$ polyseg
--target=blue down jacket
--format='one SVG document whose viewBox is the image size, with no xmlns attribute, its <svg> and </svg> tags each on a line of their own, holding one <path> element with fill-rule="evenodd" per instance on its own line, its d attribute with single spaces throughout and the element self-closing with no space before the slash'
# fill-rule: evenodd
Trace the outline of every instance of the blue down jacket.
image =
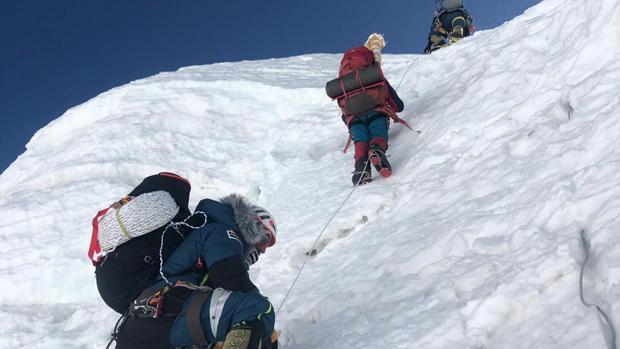
<svg viewBox="0 0 620 349">
<path fill-rule="evenodd" d="M 201 322 L 206 340 L 211 343 L 223 341 L 227 333 L 233 325 L 242 321 L 258 320 L 263 322 L 267 339 L 274 328 L 275 316 L 272 306 L 251 281 L 248 274 L 249 266 L 257 260 L 259 255 L 254 246 L 260 239 L 257 221 L 255 217 L 254 207 L 239 195 L 230 195 L 218 201 L 207 199 L 201 201 L 195 211 L 205 212 L 208 222 L 202 227 L 191 232 L 188 236 L 175 250 L 163 266 L 163 273 L 171 284 L 178 280 L 188 281 L 195 284 L 205 284 L 215 290 L 203 304 L 201 311 Z M 170 332 L 170 341 L 173 346 L 190 346 L 195 343 L 190 334 L 186 320 L 187 313 L 195 293 L 184 302 L 181 312 L 177 317 Z M 204 270 L 196 270 L 196 260 L 201 261 L 206 269 L 206 277 Z M 165 285 L 162 279 L 157 285 Z"/>
</svg>

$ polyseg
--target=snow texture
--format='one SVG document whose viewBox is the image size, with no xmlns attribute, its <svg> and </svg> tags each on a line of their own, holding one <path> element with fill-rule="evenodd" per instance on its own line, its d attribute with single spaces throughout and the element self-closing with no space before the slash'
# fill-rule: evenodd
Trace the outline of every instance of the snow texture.
<svg viewBox="0 0 620 349">
<path fill-rule="evenodd" d="M 335 77 L 341 55 L 324 54 L 189 67 L 143 79 L 115 88 L 71 109 L 32 136 L 26 150 L 0 177 L 0 276 L 0 348 L 103 348 L 118 316 L 100 300 L 87 254 L 91 219 L 96 212 L 129 192 L 144 176 L 171 170 L 192 181 L 191 208 L 202 198 L 218 198 L 237 191 L 273 212 L 279 224 L 278 242 L 252 269 L 251 276 L 278 308 L 306 258 L 310 258 L 277 319 L 282 348 L 308 349 L 323 348 L 606 348 L 596 311 L 580 304 L 578 282 L 582 258 L 579 231 L 585 229 L 593 247 L 584 282 L 586 298 L 602 306 L 614 320 L 620 312 L 620 3 L 616 0 L 546 0 L 511 21 L 429 55 L 383 55 L 383 69 L 406 103 L 405 117 L 419 133 L 394 124 L 390 130 L 390 158 L 395 174 L 356 189 L 321 237 L 311 258 L 306 255 L 322 228 L 351 191 L 352 154 L 340 153 L 347 136 L 336 105 L 325 96 L 324 84 Z"/>
</svg>

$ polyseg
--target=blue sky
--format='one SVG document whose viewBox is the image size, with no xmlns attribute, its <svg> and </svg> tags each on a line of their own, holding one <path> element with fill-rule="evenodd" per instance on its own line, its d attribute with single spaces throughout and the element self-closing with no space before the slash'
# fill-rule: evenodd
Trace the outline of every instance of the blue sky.
<svg viewBox="0 0 620 349">
<path fill-rule="evenodd" d="M 227 1 L 143 0 L 5 0 L 0 3 L 0 127 L 4 131 L 0 141 L 0 172 L 24 152 L 26 144 L 34 133 L 68 109 L 116 86 L 163 71 L 172 71 L 184 66 L 218 62 L 283 57 L 309 53 L 339 53 L 347 48 L 361 44 L 372 31 L 383 33 L 388 41 L 386 53 L 422 53 L 433 14 L 433 0 L 340 1 L 336 0 L 303 1 L 299 0 L 231 0 Z M 475 18 L 479 29 L 493 28 L 520 14 L 541 0 L 469 0 L 465 4 Z"/>
</svg>

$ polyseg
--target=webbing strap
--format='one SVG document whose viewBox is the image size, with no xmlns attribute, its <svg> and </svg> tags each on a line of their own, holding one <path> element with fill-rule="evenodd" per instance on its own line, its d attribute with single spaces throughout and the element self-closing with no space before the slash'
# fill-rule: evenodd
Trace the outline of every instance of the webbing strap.
<svg viewBox="0 0 620 349">
<path fill-rule="evenodd" d="M 204 304 L 209 296 L 211 295 L 212 291 L 208 291 L 206 292 L 196 292 L 196 293 L 189 306 L 189 309 L 186 316 L 186 324 L 191 337 L 193 341 L 199 345 L 204 346 L 210 345 L 205 336 L 204 331 L 201 320 L 201 311 Z"/>
<path fill-rule="evenodd" d="M 344 148 L 342 152 L 345 153 L 346 153 L 351 144 L 352 140 L 352 139 L 351 135 L 349 135 L 348 139 Z"/>
<path fill-rule="evenodd" d="M 209 312 L 210 318 L 210 324 L 212 331 L 213 336 L 217 339 L 217 330 L 219 325 L 219 321 L 224 309 L 225 304 L 232 292 L 221 288 L 217 288 L 213 291 L 213 295 L 211 299 Z"/>
<path fill-rule="evenodd" d="M 88 255 L 92 262 L 94 266 L 98 265 L 103 257 L 100 245 L 98 241 L 99 222 L 100 218 L 106 214 L 110 208 L 110 207 L 99 211 L 93 219 L 92 222 L 92 232 Z"/>
</svg>

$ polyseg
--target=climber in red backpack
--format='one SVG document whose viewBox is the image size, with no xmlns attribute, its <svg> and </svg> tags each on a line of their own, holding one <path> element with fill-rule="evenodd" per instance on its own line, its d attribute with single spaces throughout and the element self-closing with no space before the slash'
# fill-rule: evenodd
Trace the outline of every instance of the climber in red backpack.
<svg viewBox="0 0 620 349">
<path fill-rule="evenodd" d="M 350 138 L 354 142 L 355 152 L 355 167 L 352 179 L 354 185 L 366 184 L 372 180 L 371 169 L 371 163 L 382 177 L 389 177 L 392 172 L 391 166 L 387 159 L 389 117 L 398 122 L 406 123 L 395 114 L 404 110 L 404 104 L 384 76 L 380 64 L 380 50 L 385 46 L 383 37 L 377 34 L 372 34 L 365 46 L 353 48 L 346 51 L 341 61 L 338 78 L 327 83 L 326 90 L 329 97 L 337 100 L 342 113 L 342 118 L 349 130 Z"/>
</svg>

